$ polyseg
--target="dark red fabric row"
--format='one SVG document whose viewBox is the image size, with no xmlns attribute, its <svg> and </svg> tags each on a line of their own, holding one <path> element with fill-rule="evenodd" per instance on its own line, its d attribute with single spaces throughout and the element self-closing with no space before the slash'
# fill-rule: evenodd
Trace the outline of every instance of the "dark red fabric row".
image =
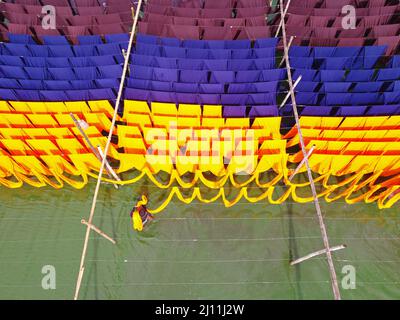
<svg viewBox="0 0 400 320">
<path fill-rule="evenodd" d="M 24 24 L 8 24 L 8 28 L 0 25 L 1 38 L 7 40 L 7 33 L 20 34 L 30 34 L 36 36 L 40 40 L 42 36 L 48 35 L 52 35 L 57 36 L 62 35 L 66 36 L 68 40 L 72 43 L 77 44 L 77 36 L 84 35 L 98 35 L 115 34 L 126 33 L 130 32 L 131 25 L 117 24 L 102 24 L 91 27 L 85 26 L 70 26 L 59 29 L 50 29 L 46 30 L 41 26 L 32 26 L 30 27 Z"/>
<path fill-rule="evenodd" d="M 145 12 L 154 14 L 171 16 L 191 18 L 230 18 L 234 17 L 234 13 L 231 8 L 209 9 L 184 8 L 178 7 L 173 7 L 155 6 L 150 4 L 145 7 Z M 271 8 L 264 6 L 254 7 L 240 8 L 236 9 L 236 17 L 240 17 L 245 18 L 254 16 L 258 16 L 267 14 L 271 12 Z"/>
<path fill-rule="evenodd" d="M 67 16 L 57 15 L 55 20 L 57 28 L 60 28 L 68 26 L 91 26 L 103 24 L 115 24 L 126 23 L 131 25 L 133 20 L 131 11 L 124 12 L 125 13 L 83 16 L 75 15 L 71 15 Z M 6 12 L 4 15 L 10 23 L 19 24 L 25 24 L 30 26 L 41 25 L 43 17 L 42 15 L 24 14 L 18 13 Z"/>
<path fill-rule="evenodd" d="M 301 38 L 309 38 L 314 36 L 318 38 L 353 38 L 357 37 L 364 38 L 374 38 L 399 35 L 400 29 L 400 24 L 391 24 L 389 25 L 377 26 L 370 28 L 366 28 L 358 27 L 354 29 L 349 29 L 345 30 L 341 27 L 329 27 L 331 28 L 323 27 L 306 27 L 295 25 L 287 25 L 287 34 Z"/>
<path fill-rule="evenodd" d="M 287 25 L 299 26 L 320 27 L 342 27 L 343 16 L 338 17 L 316 16 L 308 16 L 293 14 L 288 14 L 286 20 Z M 356 19 L 356 25 L 358 29 L 358 27 L 365 28 L 382 25 L 393 24 L 390 22 L 395 22 L 392 15 L 376 15 L 374 16 L 369 16 L 361 17 Z"/>
<path fill-rule="evenodd" d="M 266 26 L 266 16 L 264 15 L 246 18 L 203 18 L 195 19 L 197 18 L 177 17 L 169 16 L 154 14 L 145 14 L 145 15 L 142 21 L 147 23 L 168 24 L 174 25 L 193 26 L 199 26 L 203 27 L 210 26 L 217 26 L 221 27 L 225 26 L 229 27 L 234 26 Z"/>
<path fill-rule="evenodd" d="M 354 7 L 359 7 L 363 8 L 365 7 L 369 8 L 374 7 L 382 7 L 386 5 L 387 0 L 333 0 L 335 1 L 329 0 L 292 0 L 290 6 L 296 7 L 311 8 L 321 8 L 336 9 L 340 9 L 347 5 L 351 5 Z"/>
<path fill-rule="evenodd" d="M 255 40 L 261 38 L 266 38 L 270 37 L 274 34 L 269 26 L 243 26 L 221 27 L 210 26 L 206 27 L 192 26 L 188 26 L 150 23 L 140 22 L 138 32 L 145 34 L 154 35 L 162 37 L 171 37 L 180 39 L 209 40 L 229 40 L 248 39 Z"/>
<path fill-rule="evenodd" d="M 194 8 L 216 9 L 221 8 L 239 8 L 258 7 L 265 6 L 269 4 L 269 2 L 264 0 L 151 0 L 147 1 L 148 6 L 149 5 L 169 7 Z"/>
<path fill-rule="evenodd" d="M 305 7 L 304 5 L 296 6 L 291 3 L 288 10 L 289 15 L 290 13 L 302 15 L 306 15 L 330 17 L 337 17 L 342 15 L 342 7 L 328 8 L 315 8 Z M 366 16 L 387 15 L 393 15 L 399 12 L 400 8 L 398 3 L 394 5 L 386 6 L 379 6 L 360 8 L 356 8 L 356 15 L 358 18 Z"/>
</svg>

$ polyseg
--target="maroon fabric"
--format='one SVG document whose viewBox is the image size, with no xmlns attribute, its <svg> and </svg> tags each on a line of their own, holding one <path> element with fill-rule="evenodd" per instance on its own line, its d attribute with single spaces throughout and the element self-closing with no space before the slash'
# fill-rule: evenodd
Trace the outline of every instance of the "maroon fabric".
<svg viewBox="0 0 400 320">
<path fill-rule="evenodd" d="M 235 34 L 233 37 L 234 40 L 248 40 L 249 38 L 247 31 L 246 33 L 246 28 L 240 27 L 233 27 L 232 30 Z"/>
<path fill-rule="evenodd" d="M 222 9 L 205 9 L 201 10 L 201 17 L 206 18 L 231 18 L 232 16 L 232 10 L 229 8 L 224 8 Z"/>
<path fill-rule="evenodd" d="M 165 24 L 169 24 L 182 25 L 196 26 L 197 24 L 197 19 L 193 18 L 181 17 L 173 17 L 172 21 L 168 23 L 169 22 L 165 22 Z"/>
<path fill-rule="evenodd" d="M 331 20 L 328 18 L 324 16 L 310 16 L 309 21 L 310 28 L 311 27 L 318 27 L 316 28 L 323 27 L 327 27 Z"/>
<path fill-rule="evenodd" d="M 40 25 L 36 25 L 38 26 L 32 26 L 33 29 L 35 33 L 38 37 L 45 35 L 53 35 L 57 36 L 61 35 L 58 29 L 50 29 L 46 30 Z"/>
<path fill-rule="evenodd" d="M 267 8 L 268 7 L 256 7 L 252 8 L 238 8 L 237 11 L 237 17 L 240 18 L 247 18 L 256 16 L 260 16 L 264 15 L 268 13 Z"/>
<path fill-rule="evenodd" d="M 153 23 L 139 22 L 138 25 L 138 32 L 140 33 L 152 35 L 161 36 L 168 36 L 166 32 L 166 28 L 164 24 Z"/>
<path fill-rule="evenodd" d="M 246 26 L 245 31 L 249 39 L 254 40 L 260 39 L 261 38 L 268 38 L 272 36 L 271 31 L 272 30 L 268 27 L 262 26 L 257 26 L 253 27 L 247 27 Z"/>
<path fill-rule="evenodd" d="M 262 16 L 250 17 L 245 20 L 246 22 L 246 26 L 265 26 L 267 25 L 266 21 L 266 17 L 264 15 Z"/>
<path fill-rule="evenodd" d="M 314 37 L 310 39 L 309 45 L 312 46 L 317 46 L 315 47 L 322 46 L 326 46 L 333 47 L 337 46 L 337 45 L 339 41 L 338 39 L 328 39 L 316 38 Z"/>
<path fill-rule="evenodd" d="M 122 22 L 120 15 L 116 13 L 112 14 L 102 15 L 95 15 L 93 16 L 97 24 L 121 24 Z"/>
<path fill-rule="evenodd" d="M 317 15 L 312 13 L 314 9 L 312 9 L 304 7 L 297 7 L 290 5 L 288 10 L 288 14 L 296 14 L 306 16 L 313 15 Z"/>
<path fill-rule="evenodd" d="M 102 7 L 98 6 L 94 7 L 80 7 L 77 9 L 79 14 L 83 16 L 90 15 L 101 15 L 104 13 L 104 9 Z"/>
<path fill-rule="evenodd" d="M 381 16 L 364 16 L 366 17 L 362 17 L 360 20 L 359 26 L 361 27 L 365 27 L 367 28 L 379 25 L 380 24 Z M 341 21 L 338 21 L 338 25 L 340 22 Z M 337 18 L 338 20 L 341 18 Z"/>
<path fill-rule="evenodd" d="M 200 29 L 202 29 L 203 38 L 202 36 L 203 41 L 204 40 L 232 40 L 232 38 L 231 33 L 229 29 L 224 27 L 205 27 Z"/>
<path fill-rule="evenodd" d="M 155 5 L 166 6 L 170 6 L 172 5 L 172 1 L 170 0 L 151 0 L 151 3 Z M 186 0 L 185 2 L 187 2 Z"/>
<path fill-rule="evenodd" d="M 99 3 L 106 2 L 108 6 L 114 6 L 119 5 L 127 7 L 131 7 L 132 6 L 132 2 L 136 2 L 137 4 L 137 1 L 125 0 L 95 0 L 99 2 Z"/>
<path fill-rule="evenodd" d="M 173 13 L 170 15 L 173 15 L 181 17 L 186 17 L 197 18 L 201 17 L 200 12 L 201 11 L 200 9 L 184 8 L 174 8 L 172 9 Z"/>
<path fill-rule="evenodd" d="M 262 0 L 238 0 L 237 4 L 237 8 L 242 8 L 257 7 L 261 7 L 265 6 L 269 4 L 269 2 Z"/>
<path fill-rule="evenodd" d="M 224 19 L 224 26 L 228 28 L 233 27 L 240 27 L 245 26 L 246 22 L 246 20 L 242 18 L 233 18 L 229 19 Z M 265 17 L 264 20 L 265 22 Z"/>
<path fill-rule="evenodd" d="M 328 38 L 326 39 L 336 38 L 338 31 L 343 30 L 340 28 L 341 29 L 335 28 L 324 28 L 320 27 L 314 29 L 314 34 L 316 38 Z"/>
<path fill-rule="evenodd" d="M 21 14 L 25 13 L 24 7 L 22 5 L 18 4 L 10 3 L 6 3 L 2 2 L 0 5 L 1 11 L 11 12 L 16 13 L 21 13 Z"/>
<path fill-rule="evenodd" d="M 325 1 L 323 7 L 328 8 L 342 8 L 346 5 L 351 5 L 355 7 L 357 6 L 356 4 L 356 0 L 336 0 L 334 1 Z"/>
<path fill-rule="evenodd" d="M 203 27 L 223 27 L 224 25 L 224 19 L 223 18 L 219 19 L 201 18 L 196 20 L 198 21 L 197 22 L 198 26 Z"/>
<path fill-rule="evenodd" d="M 76 5 L 76 7 L 90 7 L 99 6 L 99 2 L 98 4 L 97 0 L 74 0 Z"/>
<path fill-rule="evenodd" d="M 379 37 L 376 42 L 376 45 L 382 46 L 383 45 L 387 45 L 388 47 L 386 52 L 385 55 L 389 56 L 395 54 L 399 46 L 400 42 L 400 36 L 392 36 L 390 37 Z"/>
<path fill-rule="evenodd" d="M 232 8 L 233 6 L 233 0 L 205 0 L 204 3 L 204 8 L 207 9 L 226 8 Z"/>
<path fill-rule="evenodd" d="M 387 0 L 369 0 L 368 6 L 369 8 L 376 7 L 383 7 L 385 5 L 386 1 Z"/>
<path fill-rule="evenodd" d="M 376 38 L 380 37 L 395 36 L 398 34 L 399 29 L 399 25 L 395 24 L 389 24 L 391 25 L 387 25 L 377 26 L 373 27 L 372 31 L 371 36 Z"/>
<path fill-rule="evenodd" d="M 183 26 L 166 25 L 167 29 L 167 36 L 170 37 L 174 37 L 180 39 L 199 39 L 200 37 L 199 31 L 199 27 L 195 26 L 187 26 L 184 28 L 181 27 Z"/>
<path fill-rule="evenodd" d="M 170 37 L 169 33 L 168 32 L 168 25 L 152 23 L 148 24 L 146 23 L 145 25 L 143 24 L 142 28 L 145 28 L 146 31 L 141 33 L 144 33 L 153 35 L 157 35 L 163 37 Z"/>
<path fill-rule="evenodd" d="M 286 30 L 288 35 L 291 36 L 295 36 L 303 38 L 308 38 L 310 37 L 312 33 L 312 29 L 308 27 L 296 26 L 287 26 Z"/>
<path fill-rule="evenodd" d="M 111 34 L 120 34 L 125 32 L 125 31 L 122 26 L 121 23 L 115 24 L 101 24 L 93 26 L 92 30 L 93 34 L 98 34 L 102 35 Z"/>
<path fill-rule="evenodd" d="M 86 26 L 66 26 L 68 27 L 64 28 L 64 32 L 69 39 L 72 43 L 77 44 L 78 42 L 77 37 L 81 35 L 90 35 L 89 30 L 90 29 Z"/>
<path fill-rule="evenodd" d="M 150 23 L 169 24 L 173 24 L 174 18 L 174 17 L 166 15 L 163 15 L 151 13 L 147 13 L 144 17 L 143 21 L 146 22 Z M 193 18 L 188 18 L 191 19 Z M 175 18 L 177 18 L 176 16 Z"/>
<path fill-rule="evenodd" d="M 315 8 L 312 15 L 316 16 L 335 17 L 340 16 L 341 14 L 341 9 L 337 8 Z"/>
<path fill-rule="evenodd" d="M 362 46 L 364 45 L 365 39 L 363 38 L 340 38 L 338 44 L 339 47 L 347 47 Z"/>
<path fill-rule="evenodd" d="M 45 0 L 44 3 L 46 5 L 52 5 L 56 7 L 69 7 L 69 3 L 68 0 Z"/>
<path fill-rule="evenodd" d="M 362 27 L 358 27 L 355 29 L 350 29 L 342 30 L 340 33 L 339 38 L 361 38 L 365 37 L 366 32 L 366 28 Z"/>
<path fill-rule="evenodd" d="M 42 15 L 42 6 L 40 5 L 25 5 L 24 7 L 26 12 L 30 14 L 41 15 Z M 70 6 L 56 6 L 56 15 L 60 16 L 60 15 L 64 16 L 68 15 L 70 16 L 73 14 L 71 9 Z M 48 4 L 47 1 L 46 4 Z"/>
<path fill-rule="evenodd" d="M 313 8 L 321 1 L 319 0 L 292 0 L 290 4 L 290 6 L 296 7 L 300 7 Z"/>
<path fill-rule="evenodd" d="M 339 16 L 340 17 L 336 17 L 333 22 L 331 26 L 334 27 L 338 28 L 342 28 L 342 25 L 343 17 Z"/>
<path fill-rule="evenodd" d="M 201 8 L 202 2 L 198 0 L 184 0 L 186 1 L 181 1 L 180 4 L 181 7 L 190 8 Z"/>
<path fill-rule="evenodd" d="M 107 6 L 106 9 L 106 13 L 110 14 L 115 13 L 119 13 L 131 11 L 131 7 L 126 5 L 115 5 L 111 6 Z"/>
<path fill-rule="evenodd" d="M 293 25 L 294 26 L 306 26 L 307 23 L 309 19 L 309 16 L 307 15 L 300 15 L 294 14 L 290 13 L 292 14 L 288 14 L 288 19 L 287 17 L 286 25 L 289 26 Z"/>
<path fill-rule="evenodd" d="M 10 33 L 19 34 L 30 34 L 31 32 L 29 30 L 28 26 L 25 24 L 19 24 L 9 23 L 7 26 L 8 30 Z"/>
<path fill-rule="evenodd" d="M 39 15 L 43 14 L 41 13 L 42 9 L 42 6 L 32 5 L 25 5 L 24 7 L 27 13 L 32 14 Z M 12 12 L 10 11 L 9 11 L 7 12 Z M 72 14 L 71 12 L 70 14 Z"/>
<path fill-rule="evenodd" d="M 370 8 L 369 11 L 369 15 L 393 15 L 399 7 L 398 5 L 393 5 L 395 6 L 376 7 Z"/>
<path fill-rule="evenodd" d="M 369 14 L 369 8 L 356 8 L 356 15 L 357 17 L 361 17 L 368 16 Z"/>
<path fill-rule="evenodd" d="M 164 15 L 172 15 L 173 10 L 172 9 L 171 7 L 162 6 L 158 6 L 154 5 L 151 3 L 150 3 L 146 5 L 146 10 L 144 10 L 148 13 L 154 13 Z"/>
<path fill-rule="evenodd" d="M 26 14 L 10 12 L 6 12 L 5 15 L 5 16 L 9 21 L 11 23 L 20 24 L 35 25 L 39 25 L 40 23 L 40 21 L 37 15 Z"/>
<path fill-rule="evenodd" d="M 93 17 L 94 16 L 72 16 L 68 18 L 69 24 L 72 26 L 88 26 L 93 25 L 95 21 Z"/>
<path fill-rule="evenodd" d="M 56 9 L 56 13 L 57 17 L 61 15 L 62 16 L 71 16 L 73 14 L 71 8 L 72 7 L 66 6 L 57 6 Z"/>
<path fill-rule="evenodd" d="M 125 12 L 123 13 L 119 13 L 120 16 L 123 23 L 125 24 L 129 23 L 131 27 L 132 26 L 133 20 L 132 13 L 130 12 Z"/>
<path fill-rule="evenodd" d="M 25 5 L 41 5 L 40 1 L 38 0 L 17 0 L 18 4 Z"/>
</svg>

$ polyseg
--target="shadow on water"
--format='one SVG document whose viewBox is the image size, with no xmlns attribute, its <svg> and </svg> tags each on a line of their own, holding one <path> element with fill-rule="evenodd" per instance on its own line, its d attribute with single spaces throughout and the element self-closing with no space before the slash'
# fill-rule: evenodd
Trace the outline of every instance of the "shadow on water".
<svg viewBox="0 0 400 320">
<path fill-rule="evenodd" d="M 294 215 L 293 210 L 293 204 L 288 201 L 286 205 L 287 209 L 288 220 L 289 240 L 289 262 L 294 260 L 299 257 L 298 249 L 296 240 L 296 236 L 294 223 L 293 216 Z M 300 284 L 301 282 L 301 276 L 300 265 L 298 264 L 294 266 L 289 266 L 289 272 L 294 269 L 295 281 L 294 279 L 295 289 L 295 295 L 296 299 L 303 300 L 303 295 Z"/>
</svg>

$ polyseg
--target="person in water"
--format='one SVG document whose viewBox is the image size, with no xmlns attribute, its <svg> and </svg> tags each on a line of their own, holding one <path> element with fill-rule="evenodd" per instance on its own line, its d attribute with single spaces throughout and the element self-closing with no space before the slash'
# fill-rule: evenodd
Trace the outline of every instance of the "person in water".
<svg viewBox="0 0 400 320">
<path fill-rule="evenodd" d="M 135 230 L 142 231 L 144 227 L 148 222 L 153 220 L 155 218 L 148 211 L 146 206 L 148 202 L 147 196 L 143 195 L 142 195 L 140 199 L 132 210 L 130 214 L 131 217 L 133 222 L 133 229 Z"/>
</svg>

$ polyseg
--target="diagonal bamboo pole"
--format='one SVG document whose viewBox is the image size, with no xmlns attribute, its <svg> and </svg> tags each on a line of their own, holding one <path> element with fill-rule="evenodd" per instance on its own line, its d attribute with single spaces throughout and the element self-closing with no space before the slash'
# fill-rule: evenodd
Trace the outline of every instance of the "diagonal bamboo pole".
<svg viewBox="0 0 400 320">
<path fill-rule="evenodd" d="M 282 29 L 283 22 L 288 11 L 291 0 L 288 0 L 288 4 L 287 2 L 286 6 L 282 16 L 282 10 L 281 13 L 281 20 L 279 24 L 278 28 L 276 32 L 275 37 L 278 37 L 281 27 Z M 290 45 L 289 46 L 290 48 Z"/>
<path fill-rule="evenodd" d="M 139 0 L 133 23 L 132 29 L 131 33 L 123 70 L 117 98 L 115 105 L 113 119 L 110 128 L 107 142 L 104 150 L 104 154 L 107 155 L 109 149 L 112 136 L 115 125 L 117 115 L 121 100 L 124 87 L 124 84 L 129 64 L 129 59 L 133 44 L 134 37 L 141 7 L 142 3 L 142 0 Z M 106 160 L 106 155 L 102 161 L 93 198 L 93 200 L 88 222 L 81 259 L 79 270 L 74 297 L 74 300 L 78 300 L 82 280 L 85 268 L 84 268 L 90 232 L 93 219 L 97 202 L 98 195 L 101 183 L 101 179 L 105 168 Z"/>
<path fill-rule="evenodd" d="M 305 256 L 295 260 L 290 263 L 292 266 L 303 262 L 312 258 L 323 254 L 326 253 L 326 249 L 323 249 L 309 254 Z M 343 245 L 332 247 L 330 249 L 331 253 L 332 252 L 340 250 L 345 249 L 347 246 L 343 244 Z"/>
<path fill-rule="evenodd" d="M 303 155 L 306 160 L 305 163 L 309 180 L 314 198 L 314 202 L 316 209 L 319 223 L 327 258 L 330 273 L 332 288 L 335 300 L 340 300 L 341 298 L 340 292 L 338 284 L 336 272 L 334 266 L 329 242 L 326 228 L 322 214 L 311 169 L 309 163 L 307 156 L 307 152 L 303 138 L 297 107 L 296 99 L 295 94 L 293 88 L 293 82 L 291 70 L 290 66 L 288 44 L 286 34 L 286 25 L 284 19 L 284 11 L 283 0 L 280 0 L 280 6 L 282 26 L 283 39 L 284 47 L 284 53 L 289 83 L 291 94 L 292 106 L 300 141 L 300 143 Z"/>
<path fill-rule="evenodd" d="M 102 155 L 100 150 L 96 150 L 96 148 L 95 148 L 86 134 L 83 129 L 79 122 L 71 112 L 70 115 L 75 125 L 90 148 L 93 153 L 100 162 L 101 163 L 103 159 L 103 155 Z M 121 181 L 120 180 L 107 161 L 106 164 L 106 169 L 107 173 L 111 179 L 113 178 L 117 180 L 117 181 Z M 114 184 L 115 188 L 118 189 L 118 185 Z"/>
</svg>

